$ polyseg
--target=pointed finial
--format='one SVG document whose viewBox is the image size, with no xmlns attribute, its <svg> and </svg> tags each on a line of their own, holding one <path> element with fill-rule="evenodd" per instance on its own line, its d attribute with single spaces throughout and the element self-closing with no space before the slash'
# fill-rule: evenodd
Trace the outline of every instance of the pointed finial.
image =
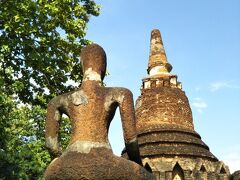
<svg viewBox="0 0 240 180">
<path fill-rule="evenodd" d="M 160 32 L 158 29 L 154 29 L 151 33 L 150 50 L 149 60 L 148 67 L 148 72 L 150 75 L 165 74 L 169 73 L 172 69 L 172 68 L 171 64 L 168 63 L 162 40 Z"/>
</svg>

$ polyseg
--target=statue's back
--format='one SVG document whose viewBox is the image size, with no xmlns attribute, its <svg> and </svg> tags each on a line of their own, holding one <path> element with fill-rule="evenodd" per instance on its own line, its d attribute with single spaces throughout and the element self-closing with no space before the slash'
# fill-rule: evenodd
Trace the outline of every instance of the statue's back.
<svg viewBox="0 0 240 180">
<path fill-rule="evenodd" d="M 45 179 L 138 179 L 152 179 L 153 175 L 149 173 L 141 166 L 136 163 L 141 164 L 141 161 L 137 142 L 135 116 L 132 95 L 130 91 L 124 88 L 106 88 L 102 86 L 102 80 L 105 74 L 106 62 L 105 52 L 99 45 L 91 45 L 82 52 L 82 64 L 84 72 L 84 77 L 81 87 L 76 91 L 59 96 L 55 98 L 49 103 L 47 116 L 46 129 L 46 145 L 54 155 L 60 155 L 61 153 L 58 141 L 59 120 L 62 113 L 67 114 L 70 118 L 72 125 L 72 131 L 70 143 L 62 155 L 51 162 L 45 173 Z M 120 109 L 126 147 L 129 157 L 132 161 L 116 156 L 112 152 L 111 147 L 108 141 L 108 129 L 118 105 Z"/>
</svg>

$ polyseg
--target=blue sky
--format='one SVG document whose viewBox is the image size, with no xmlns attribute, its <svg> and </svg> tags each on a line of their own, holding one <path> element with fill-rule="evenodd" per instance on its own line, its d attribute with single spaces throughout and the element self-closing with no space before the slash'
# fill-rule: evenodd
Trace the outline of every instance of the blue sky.
<svg viewBox="0 0 240 180">
<path fill-rule="evenodd" d="M 99 17 L 92 17 L 88 27 L 87 38 L 101 45 L 106 50 L 108 61 L 108 71 L 110 74 L 105 80 L 106 86 L 116 86 L 125 87 L 131 90 L 134 95 L 134 101 L 140 94 L 141 81 L 147 74 L 147 66 L 149 53 L 150 37 L 151 30 L 156 28 L 160 29 L 166 53 L 169 61 L 173 67 L 172 73 L 178 75 L 178 80 L 182 82 L 184 90 L 189 99 L 193 114 L 195 129 L 201 136 L 204 142 L 209 146 L 212 153 L 227 164 L 232 172 L 240 168 L 240 74 L 240 0 L 203 0 L 199 1 L 187 0 L 180 1 L 176 0 L 163 1 L 163 0 L 142 1 L 132 0 L 131 1 L 115 0 L 96 1 L 102 5 L 101 13 Z M 117 112 L 110 128 L 110 133 L 109 137 L 114 153 L 119 155 L 123 147 L 123 139 L 119 112 Z"/>
</svg>

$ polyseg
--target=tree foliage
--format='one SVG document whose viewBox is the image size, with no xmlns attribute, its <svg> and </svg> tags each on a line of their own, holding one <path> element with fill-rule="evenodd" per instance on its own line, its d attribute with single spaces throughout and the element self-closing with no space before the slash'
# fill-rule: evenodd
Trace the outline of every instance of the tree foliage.
<svg viewBox="0 0 240 180">
<path fill-rule="evenodd" d="M 87 24 L 91 16 L 97 16 L 99 12 L 99 6 L 92 0 L 1 0 L 0 3 L 0 140 L 0 179 L 41 179 L 45 169 L 51 160 L 49 153 L 45 148 L 44 130 L 45 124 L 46 104 L 52 97 L 75 88 L 67 81 L 76 82 L 80 82 L 82 78 L 81 67 L 79 61 L 80 51 L 82 47 L 89 43 L 85 38 Z M 60 141 L 63 147 L 67 144 L 69 138 L 70 126 L 67 118 L 63 118 L 62 121 Z"/>
<path fill-rule="evenodd" d="M 39 106 L 29 107 L 24 105 L 20 105 L 16 103 L 13 99 L 8 98 L 7 101 L 5 96 L 5 107 L 1 113 L 5 113 L 5 116 L 0 116 L 0 122 L 5 124 L 1 124 L 2 132 L 5 134 L 1 134 L 2 141 L 1 145 L 0 154 L 0 178 L 13 179 L 35 179 L 40 178 L 44 171 L 51 158 L 45 148 L 44 144 L 43 127 L 45 115 L 45 110 Z"/>
<path fill-rule="evenodd" d="M 2 104 L 1 102 L 0 113 L 4 116 L 0 116 L 1 139 L 0 160 L 0 179 L 4 178 L 9 179 L 41 179 L 44 171 L 52 159 L 49 154 L 45 146 L 44 131 L 46 110 L 38 106 L 32 106 L 20 104 L 15 100 L 8 97 L 5 94 L 1 93 L 0 97 L 5 99 Z M 62 119 L 64 126 L 61 127 L 61 137 L 60 142 L 62 142 L 62 146 L 65 148 L 68 142 L 69 138 L 69 134 L 70 126 L 67 118 Z"/>
<path fill-rule="evenodd" d="M 0 51 L 0 64 L 1 62 L 0 74 L 3 78 L 8 92 L 17 94 L 21 101 L 40 105 L 44 105 L 51 95 L 55 95 L 73 88 L 72 85 L 66 84 L 67 80 L 79 81 L 81 78 L 81 67 L 79 61 L 79 56 L 81 47 L 89 43 L 84 37 L 86 33 L 86 26 L 89 19 L 90 15 L 98 15 L 99 7 L 91 0 L 5 0 L 0 1 L 0 42 L 1 46 Z"/>
</svg>

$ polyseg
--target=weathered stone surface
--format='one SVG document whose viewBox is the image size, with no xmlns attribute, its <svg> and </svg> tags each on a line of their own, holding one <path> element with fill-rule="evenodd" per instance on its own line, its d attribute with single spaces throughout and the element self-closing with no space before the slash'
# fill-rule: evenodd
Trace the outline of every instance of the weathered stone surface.
<svg viewBox="0 0 240 180">
<path fill-rule="evenodd" d="M 74 152 L 70 152 L 65 155 L 60 157 L 50 164 L 45 175 L 49 179 L 97 179 L 101 180 L 106 179 L 133 179 L 137 180 L 142 179 L 152 179 L 151 173 L 146 173 L 145 169 L 135 163 L 113 155 L 111 151 L 104 148 L 93 148 L 87 155 L 83 153 Z"/>
<path fill-rule="evenodd" d="M 192 114 L 189 104 L 188 100 L 185 94 L 182 90 L 177 88 L 163 87 L 156 87 L 149 89 L 143 89 L 142 94 L 138 99 L 136 105 L 137 109 L 136 107 L 137 128 L 140 133 L 142 129 L 151 128 L 151 127 L 159 124 L 174 125 L 181 127 L 185 129 L 193 129 L 193 125 Z"/>
<path fill-rule="evenodd" d="M 231 180 L 240 180 L 240 170 L 236 171 L 231 175 Z"/>
<path fill-rule="evenodd" d="M 45 175 L 45 179 L 132 179 L 150 179 L 155 177 L 140 166 L 141 161 L 138 147 L 135 118 L 132 94 L 128 89 L 122 88 L 107 88 L 102 86 L 102 81 L 104 77 L 106 69 L 106 56 L 104 51 L 100 46 L 93 44 L 83 49 L 81 55 L 81 60 L 84 73 L 83 81 L 81 87 L 75 91 L 58 96 L 51 100 L 48 106 L 46 126 L 46 144 L 52 154 L 59 157 L 52 162 L 47 169 Z M 108 129 L 118 106 L 120 110 L 123 128 L 126 151 L 130 160 L 137 162 L 135 163 L 130 161 L 113 155 L 108 139 Z M 58 134 L 60 123 L 60 118 L 63 113 L 69 116 L 72 126 L 72 132 L 70 142 L 63 154 L 58 142 Z"/>
<path fill-rule="evenodd" d="M 171 64 L 168 63 L 165 51 L 164 49 L 162 40 L 160 32 L 158 29 L 156 29 L 151 32 L 151 33 L 150 52 L 148 68 L 148 71 L 151 75 L 151 71 L 152 69 L 154 72 L 154 68 L 157 69 L 162 70 L 162 72 L 167 73 L 165 72 L 170 72 L 172 68 Z"/>
</svg>

